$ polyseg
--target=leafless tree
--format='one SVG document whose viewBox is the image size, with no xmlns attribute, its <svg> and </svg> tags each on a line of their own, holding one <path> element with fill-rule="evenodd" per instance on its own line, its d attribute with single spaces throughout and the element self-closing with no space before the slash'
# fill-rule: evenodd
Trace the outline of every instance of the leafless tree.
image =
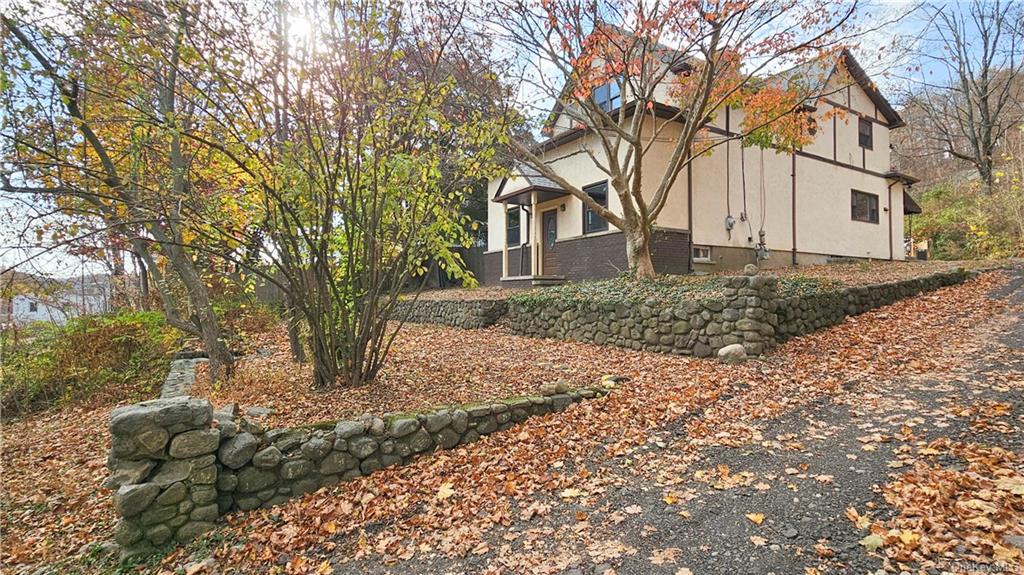
<svg viewBox="0 0 1024 575">
<path fill-rule="evenodd" d="M 903 152 L 909 155 L 942 155 L 965 161 L 977 171 L 987 193 L 991 193 L 999 147 L 1010 129 L 1024 121 L 1024 26 L 1021 6 L 1018 2 L 999 0 L 972 0 L 968 6 L 955 3 L 925 7 L 928 28 L 921 42 L 906 105 L 907 110 L 921 117 L 922 121 L 917 124 L 920 133 L 904 135 L 914 139 L 902 143 Z"/>
</svg>

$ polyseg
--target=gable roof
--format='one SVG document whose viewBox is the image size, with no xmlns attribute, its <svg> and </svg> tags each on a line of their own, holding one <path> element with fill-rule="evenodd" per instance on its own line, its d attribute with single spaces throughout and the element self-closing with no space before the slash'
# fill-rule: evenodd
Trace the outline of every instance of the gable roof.
<svg viewBox="0 0 1024 575">
<path fill-rule="evenodd" d="M 881 93 L 874 82 L 868 76 L 849 50 L 844 49 L 839 57 L 845 65 L 853 80 L 863 89 L 885 118 L 891 130 L 906 125 L 901 117 Z"/>
<path fill-rule="evenodd" d="M 543 197 L 548 199 L 568 194 L 559 185 L 549 178 L 540 174 L 535 168 L 521 162 L 512 167 L 513 175 L 504 177 L 498 187 L 492 201 L 499 202 L 507 201 L 532 191 L 541 192 Z M 503 193 L 509 178 L 523 178 L 526 184 L 524 187 L 508 193 Z M 521 203 L 514 201 L 510 203 Z"/>
</svg>

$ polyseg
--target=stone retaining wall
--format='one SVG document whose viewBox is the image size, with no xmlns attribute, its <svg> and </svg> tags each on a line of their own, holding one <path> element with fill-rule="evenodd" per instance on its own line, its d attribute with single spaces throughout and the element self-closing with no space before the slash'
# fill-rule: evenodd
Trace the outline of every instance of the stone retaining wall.
<svg viewBox="0 0 1024 575">
<path fill-rule="evenodd" d="M 426 300 L 406 307 L 409 321 L 469 328 L 486 327 L 499 321 L 514 334 L 614 345 L 631 349 L 706 357 L 731 344 L 741 343 L 749 355 L 757 355 L 772 348 L 776 343 L 842 322 L 845 317 L 862 313 L 914 295 L 963 282 L 977 273 L 955 270 L 917 278 L 848 288 L 802 296 L 785 296 L 779 293 L 778 279 L 770 275 L 722 277 L 724 288 L 722 297 L 686 300 L 664 305 L 648 301 L 643 304 L 554 302 L 543 304 L 508 303 L 504 300 Z"/>
<path fill-rule="evenodd" d="M 468 329 L 487 327 L 493 325 L 507 312 L 508 306 L 506 300 L 427 300 L 405 301 L 399 302 L 395 309 L 394 316 L 415 323 L 432 323 Z"/>
<path fill-rule="evenodd" d="M 438 449 L 450 449 L 511 426 L 533 416 L 564 410 L 573 403 L 607 394 L 605 386 L 570 390 L 563 383 L 546 385 L 543 394 L 377 418 L 366 414 L 358 419 L 266 431 L 258 423 L 239 417 L 236 405 L 215 412 L 209 400 L 187 397 L 164 398 L 120 408 L 111 413 L 112 449 L 107 462 L 112 474 L 104 485 L 115 490 L 114 501 L 120 519 L 115 536 L 124 557 L 145 556 L 166 543 L 185 543 L 214 528 L 218 517 L 226 512 L 272 506 L 330 484 L 368 474 L 385 467 L 406 464 L 417 456 Z"/>
<path fill-rule="evenodd" d="M 679 301 L 668 305 L 649 302 L 639 305 L 590 303 L 582 305 L 564 302 L 529 306 L 519 303 L 510 304 L 508 313 L 502 321 L 513 333 L 535 337 L 546 337 L 620 346 L 633 349 L 705 357 L 728 345 L 738 343 L 743 345 L 748 354 L 757 355 L 769 349 L 775 341 L 777 279 L 773 276 L 739 276 L 724 278 L 723 297 Z"/>
<path fill-rule="evenodd" d="M 962 283 L 978 273 L 961 270 L 955 270 L 923 277 L 876 284 L 851 287 L 836 291 L 824 292 L 807 296 L 779 297 L 777 304 L 777 339 L 781 341 L 841 323 L 846 317 L 860 314 L 895 302 L 902 299 L 948 286 Z"/>
</svg>

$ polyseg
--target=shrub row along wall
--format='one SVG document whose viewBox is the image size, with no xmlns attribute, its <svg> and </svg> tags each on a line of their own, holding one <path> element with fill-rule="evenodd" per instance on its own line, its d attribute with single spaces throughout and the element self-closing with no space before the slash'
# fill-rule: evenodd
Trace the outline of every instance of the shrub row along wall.
<svg viewBox="0 0 1024 575">
<path fill-rule="evenodd" d="M 125 558 L 151 554 L 156 547 L 170 542 L 185 543 L 214 528 L 217 518 L 226 512 L 272 506 L 327 485 L 365 475 L 385 467 L 405 464 L 418 455 L 476 441 L 482 436 L 509 427 L 532 416 L 561 411 L 573 403 L 607 394 L 603 386 L 570 391 L 561 384 L 545 388 L 544 394 L 380 418 L 364 414 L 359 419 L 266 431 L 257 423 L 239 417 L 236 405 L 216 412 L 208 400 L 186 397 L 153 400 L 115 410 L 111 416 L 112 449 L 107 463 L 112 473 L 105 486 L 115 489 L 114 503 L 120 519 L 115 536 Z"/>
<path fill-rule="evenodd" d="M 502 323 L 515 333 L 535 337 L 548 337 L 612 345 L 641 350 L 705 357 L 730 344 L 742 343 L 748 354 L 757 355 L 769 349 L 775 342 L 777 277 L 756 275 L 723 278 L 724 289 L 721 297 L 687 300 L 666 304 L 648 302 L 643 304 L 554 302 L 539 304 L 512 303 Z"/>
<path fill-rule="evenodd" d="M 777 339 L 781 341 L 826 327 L 839 324 L 848 316 L 857 315 L 876 308 L 891 304 L 899 300 L 943 287 L 962 283 L 978 273 L 959 269 L 948 272 L 943 272 L 923 277 L 829 291 L 803 296 L 780 297 L 776 306 L 778 319 Z"/>
<path fill-rule="evenodd" d="M 500 300 L 427 300 L 405 301 L 399 302 L 395 309 L 395 317 L 416 323 L 429 323 L 445 325 L 467 329 L 488 327 L 495 324 L 508 310 L 507 301 Z"/>
</svg>

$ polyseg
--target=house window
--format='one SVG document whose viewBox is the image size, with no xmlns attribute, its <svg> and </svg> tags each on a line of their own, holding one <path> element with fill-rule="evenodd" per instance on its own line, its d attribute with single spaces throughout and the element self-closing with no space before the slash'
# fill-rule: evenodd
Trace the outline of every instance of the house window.
<svg viewBox="0 0 1024 575">
<path fill-rule="evenodd" d="M 38 311 L 38 303 L 36 302 L 29 302 L 29 312 L 34 313 Z"/>
<path fill-rule="evenodd" d="M 703 263 L 711 263 L 712 259 L 711 248 L 710 246 L 706 246 L 694 245 L 692 248 L 692 258 L 694 262 Z"/>
<path fill-rule="evenodd" d="M 852 190 L 852 220 L 877 224 L 879 221 L 879 198 L 876 194 L 871 194 L 855 190 Z"/>
<path fill-rule="evenodd" d="M 517 246 L 521 244 L 521 237 L 520 233 L 521 227 L 521 210 L 519 206 L 507 207 L 506 242 L 508 246 Z"/>
<path fill-rule="evenodd" d="M 612 81 L 597 88 L 593 92 L 593 97 L 598 106 L 607 112 L 619 108 L 621 101 L 620 87 L 617 79 L 613 79 Z"/>
<path fill-rule="evenodd" d="M 873 125 L 870 120 L 863 118 L 859 118 L 858 124 L 859 138 L 859 145 L 864 148 L 869 149 L 873 149 Z"/>
<path fill-rule="evenodd" d="M 584 204 L 584 215 L 583 230 L 584 234 L 605 231 L 608 229 L 608 222 L 602 218 L 586 204 Z M 607 208 L 608 204 L 608 187 L 607 182 L 600 182 L 583 188 L 583 191 L 587 193 L 595 202 L 603 207 Z"/>
</svg>

